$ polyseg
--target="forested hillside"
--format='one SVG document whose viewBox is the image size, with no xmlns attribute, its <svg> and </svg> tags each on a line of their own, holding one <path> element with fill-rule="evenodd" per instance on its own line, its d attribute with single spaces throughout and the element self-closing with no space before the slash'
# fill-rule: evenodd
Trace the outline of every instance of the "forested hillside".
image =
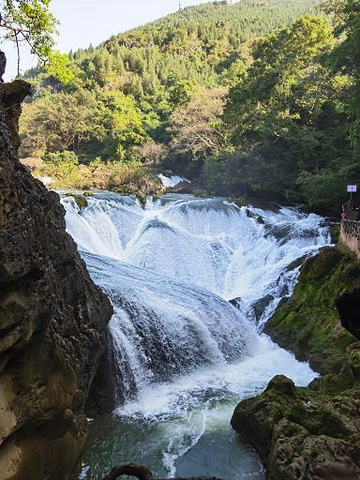
<svg viewBox="0 0 360 480">
<path fill-rule="evenodd" d="M 113 37 L 98 47 L 70 53 L 69 62 L 62 56 L 62 68 L 30 71 L 28 75 L 36 86 L 36 95 L 24 111 L 22 126 L 22 156 L 40 171 L 58 180 L 56 186 L 118 188 L 125 190 L 156 190 L 157 179 L 152 173 L 163 168 L 188 175 L 209 193 L 239 196 L 247 195 L 283 201 L 305 202 L 312 208 L 325 212 L 336 209 L 346 183 L 355 183 L 358 176 L 358 133 L 357 66 L 359 7 L 354 0 L 327 2 L 327 12 L 314 9 L 320 2 L 313 0 L 243 0 L 235 4 L 216 2 L 187 8 L 147 25 Z"/>
<path fill-rule="evenodd" d="M 252 47 L 253 62 L 241 80 L 229 90 L 225 111 L 225 123 L 232 147 L 232 154 L 220 155 L 206 166 L 206 175 L 214 190 L 220 192 L 225 188 L 238 192 L 257 194 L 266 198 L 285 199 L 305 202 L 309 207 L 325 214 L 339 212 L 346 195 L 346 185 L 360 183 L 359 145 L 360 131 L 359 65 L 360 37 L 360 4 L 354 0 L 330 1 L 324 3 L 325 11 L 330 14 L 332 27 L 327 19 L 305 15 L 288 28 L 281 29 L 256 41 Z"/>
</svg>

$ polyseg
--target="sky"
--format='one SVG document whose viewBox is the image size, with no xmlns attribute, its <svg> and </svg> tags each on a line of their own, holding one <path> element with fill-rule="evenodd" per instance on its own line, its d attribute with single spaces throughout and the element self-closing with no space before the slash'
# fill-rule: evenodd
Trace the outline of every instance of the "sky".
<svg viewBox="0 0 360 480">
<path fill-rule="evenodd" d="M 60 23 L 58 27 L 59 35 L 56 39 L 57 43 L 57 49 L 65 53 L 79 48 L 88 47 L 91 43 L 94 47 L 112 35 L 146 23 L 178 10 L 179 6 L 179 0 L 101 0 L 55 0 L 51 0 L 50 9 Z M 5 51 L 8 59 L 7 70 L 4 78 L 7 82 L 16 75 L 16 52 L 13 46 L 7 45 L 1 45 L 1 49 Z M 37 63 L 24 47 L 21 56 L 21 73 Z M 204 3 L 210 0 L 180 0 L 181 8 Z"/>
</svg>

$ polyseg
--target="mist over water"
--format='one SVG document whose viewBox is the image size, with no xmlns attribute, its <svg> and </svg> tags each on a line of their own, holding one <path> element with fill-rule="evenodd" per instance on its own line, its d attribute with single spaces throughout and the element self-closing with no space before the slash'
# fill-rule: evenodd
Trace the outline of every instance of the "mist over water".
<svg viewBox="0 0 360 480">
<path fill-rule="evenodd" d="M 88 198 L 88 207 L 80 210 L 71 196 L 61 200 L 66 209 L 67 229 L 76 241 L 93 279 L 109 296 L 115 309 L 109 326 L 114 353 L 112 374 L 116 388 L 119 405 L 113 415 L 94 420 L 90 425 L 91 433 L 82 478 L 98 479 L 120 460 L 147 464 L 156 476 L 193 475 L 211 474 L 226 479 L 264 479 L 264 473 L 256 454 L 240 441 L 228 424 L 237 401 L 260 392 L 275 374 L 285 374 L 302 386 L 308 383 L 316 376 L 307 365 L 296 361 L 292 355 L 279 348 L 261 333 L 262 326 L 284 296 L 290 295 L 299 272 L 296 260 L 314 254 L 320 247 L 329 243 L 328 231 L 322 226 L 321 216 L 303 214 L 293 209 L 282 208 L 277 211 L 267 211 L 251 207 L 239 208 L 223 199 L 200 199 L 187 195 L 166 195 L 155 201 L 149 198 L 144 207 L 135 198 L 109 193 L 100 193 Z"/>
</svg>

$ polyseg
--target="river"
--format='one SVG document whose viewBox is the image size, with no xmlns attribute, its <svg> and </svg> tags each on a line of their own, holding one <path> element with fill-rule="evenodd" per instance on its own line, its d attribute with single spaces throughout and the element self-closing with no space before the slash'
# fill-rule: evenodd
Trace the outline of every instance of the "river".
<svg viewBox="0 0 360 480">
<path fill-rule="evenodd" d="M 290 295 L 296 282 L 299 268 L 298 260 L 314 254 L 331 240 L 321 218 L 313 214 L 307 215 L 290 208 L 266 210 L 248 206 L 240 208 L 224 199 L 201 199 L 186 195 L 167 194 L 156 200 L 149 198 L 143 206 L 134 198 L 103 192 L 87 197 L 88 206 L 80 210 L 72 196 L 63 197 L 62 202 L 66 209 L 67 230 L 73 236 L 94 280 L 108 295 L 114 307 L 114 314 L 109 325 L 112 345 L 111 374 L 116 391 L 118 408 L 110 415 L 101 415 L 89 420 L 90 431 L 81 479 L 98 480 L 117 463 L 128 461 L 147 465 L 156 477 L 176 476 L 215 475 L 226 480 L 260 480 L 266 478 L 257 454 L 232 431 L 229 422 L 234 408 L 240 400 L 261 392 L 275 374 L 286 374 L 299 385 L 307 385 L 316 375 L 307 364 L 298 362 L 294 356 L 275 345 L 262 331 L 262 327 L 283 297 Z"/>
</svg>

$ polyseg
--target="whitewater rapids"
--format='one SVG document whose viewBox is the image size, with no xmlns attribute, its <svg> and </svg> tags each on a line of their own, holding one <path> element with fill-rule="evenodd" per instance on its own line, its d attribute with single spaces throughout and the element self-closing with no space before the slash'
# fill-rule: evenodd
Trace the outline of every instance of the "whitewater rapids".
<svg viewBox="0 0 360 480">
<path fill-rule="evenodd" d="M 264 479 L 264 473 L 256 454 L 238 440 L 228 425 L 232 410 L 239 400 L 260 392 L 274 374 L 285 374 L 301 385 L 307 385 L 315 376 L 307 364 L 297 362 L 293 356 L 273 344 L 260 330 L 283 297 L 291 294 L 298 275 L 299 260 L 316 253 L 319 248 L 329 243 L 329 236 L 320 216 L 303 214 L 293 209 L 283 208 L 273 211 L 249 207 L 239 207 L 223 199 L 199 199 L 186 195 L 166 195 L 155 201 L 149 198 L 143 207 L 135 198 L 109 193 L 99 193 L 87 198 L 89 206 L 80 210 L 72 196 L 61 199 L 66 211 L 67 230 L 76 241 L 93 279 L 109 296 L 115 309 L 109 326 L 112 342 L 113 377 L 119 405 L 105 430 L 106 438 L 102 434 L 92 435 L 91 460 L 87 459 L 82 478 L 95 479 L 104 474 L 111 465 L 119 461 L 116 452 L 121 452 L 121 460 L 141 461 L 148 464 L 157 476 L 211 474 L 226 479 Z M 103 452 L 101 456 L 94 456 L 94 450 Z"/>
</svg>

